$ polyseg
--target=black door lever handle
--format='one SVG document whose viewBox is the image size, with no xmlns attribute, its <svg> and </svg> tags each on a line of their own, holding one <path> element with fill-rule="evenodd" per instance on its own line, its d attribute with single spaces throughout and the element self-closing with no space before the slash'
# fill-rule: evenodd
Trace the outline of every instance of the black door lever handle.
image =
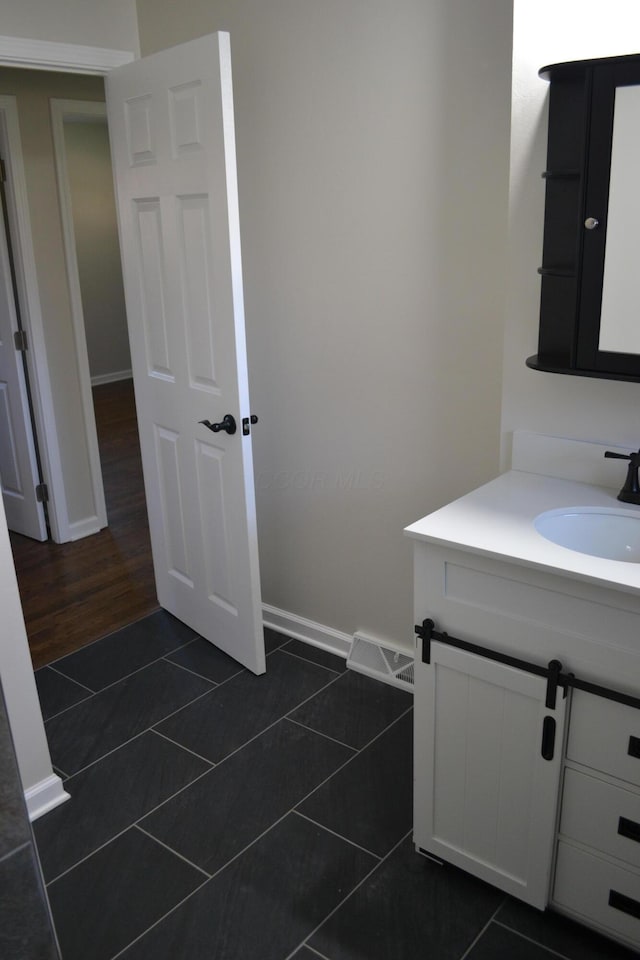
<svg viewBox="0 0 640 960">
<path fill-rule="evenodd" d="M 226 414 L 221 422 L 213 423 L 207 420 L 198 421 L 216 434 L 221 431 L 225 431 L 227 434 L 232 435 L 236 433 L 237 427 L 235 419 L 231 414 Z"/>
</svg>

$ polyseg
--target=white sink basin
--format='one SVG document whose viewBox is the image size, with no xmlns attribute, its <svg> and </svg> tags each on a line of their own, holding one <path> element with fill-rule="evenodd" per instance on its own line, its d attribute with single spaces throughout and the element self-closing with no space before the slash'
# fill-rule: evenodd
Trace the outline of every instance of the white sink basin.
<svg viewBox="0 0 640 960">
<path fill-rule="evenodd" d="M 534 521 L 535 529 L 546 539 L 556 544 L 578 552 L 601 558 L 634 563 L 640 563 L 640 510 L 636 513 L 628 510 L 591 507 L 577 507 L 552 510 L 541 514 Z"/>
</svg>

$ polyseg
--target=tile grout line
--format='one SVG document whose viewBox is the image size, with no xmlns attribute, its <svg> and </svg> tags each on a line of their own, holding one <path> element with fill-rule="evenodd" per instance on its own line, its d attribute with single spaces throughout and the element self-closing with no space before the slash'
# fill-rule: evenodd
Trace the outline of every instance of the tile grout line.
<svg viewBox="0 0 640 960">
<path fill-rule="evenodd" d="M 298 950 L 303 946 L 309 946 L 308 942 L 318 931 L 348 900 L 371 876 L 377 870 L 378 870 L 412 833 L 411 829 L 397 842 L 385 856 L 379 860 L 345 896 L 320 922 L 296 947 L 284 960 L 292 960 Z"/>
<path fill-rule="evenodd" d="M 303 944 L 306 949 L 322 960 L 331 960 L 326 955 L 321 953 L 315 948 L 311 947 L 307 944 Z M 295 957 L 295 953 L 293 956 Z"/>
<path fill-rule="evenodd" d="M 289 719 L 288 714 L 283 714 L 278 717 L 247 740 L 241 744 L 228 754 L 218 761 L 207 761 L 213 763 L 217 767 L 225 762 L 270 729 L 283 720 Z M 332 679 L 309 697 L 291 709 L 290 713 L 297 709 L 318 693 L 324 690 L 338 679 L 339 675 Z M 165 722 L 164 720 L 157 722 L 159 723 Z M 310 731 L 315 733 L 317 731 Z"/>
<path fill-rule="evenodd" d="M 173 740 L 154 728 L 156 726 L 163 723 L 175 714 L 169 714 L 168 716 L 157 722 L 157 724 L 142 732 L 151 732 L 163 737 L 175 745 L 191 753 L 198 758 L 203 760 L 211 765 L 211 769 L 216 768 L 220 766 L 255 740 L 282 721 L 290 718 L 285 714 L 280 716 L 253 736 L 241 744 L 228 754 L 219 760 L 214 761 L 200 755 L 190 750 L 178 741 Z M 318 693 L 325 689 L 339 678 L 340 674 L 337 677 L 333 678 L 315 693 Z M 187 704 L 173 713 L 177 713 L 189 706 L 195 701 L 191 701 L 191 703 Z M 291 709 L 294 710 L 299 708 L 297 707 L 308 701 L 306 700 Z M 204 696 L 213 691 L 205 691 L 207 692 L 196 699 L 200 699 Z M 227 679 L 217 686 L 221 686 L 228 681 Z M 349 757 L 345 762 L 349 762 L 353 757 Z M 307 699 L 311 699 L 316 694 L 313 694 Z M 307 728 L 312 732 L 317 734 L 317 732 Z M 341 744 L 339 745 L 347 747 L 347 745 Z M 347 748 L 352 750 L 355 748 Z M 234 678 L 230 677 L 229 680 Z M 216 686 L 214 689 L 218 689 Z M 291 721 L 295 723 L 297 721 Z M 339 743 L 341 742 L 337 741 L 335 742 Z M 292 812 L 293 808 L 292 810 L 287 812 Z"/>
<path fill-rule="evenodd" d="M 287 721 L 309 732 L 322 737 L 327 740 L 352 751 L 353 751 L 354 755 L 360 752 L 360 749 L 335 738 L 295 719 L 289 715 L 285 715 L 282 719 Z"/>
<path fill-rule="evenodd" d="M 257 842 L 278 824 L 288 816 L 292 814 L 296 814 L 345 842 L 361 850 L 381 862 L 384 858 L 367 850 L 347 838 L 312 820 L 308 817 L 297 810 L 297 807 L 303 803 L 317 790 L 353 760 L 359 753 L 359 751 L 355 751 L 352 756 L 346 758 L 344 762 L 338 766 L 335 770 L 306 794 L 292 807 L 271 824 L 244 847 L 217 869 L 211 876 L 211 878 L 215 877 L 231 863 Z M 249 744 L 273 727 L 284 720 L 288 719 L 287 715 L 279 718 L 243 744 L 234 751 L 214 765 L 216 770 L 219 767 Z M 372 743 L 384 734 L 388 730 L 402 719 L 412 708 L 410 708 L 393 721 L 368 743 Z M 354 749 L 338 742 L 340 746 L 353 750 Z M 211 771 L 205 771 L 197 780 L 204 776 Z M 186 789 L 192 784 L 188 784 L 182 789 Z M 317 735 L 317 732 L 310 729 L 311 732 Z M 158 807 L 163 805 L 159 803 Z M 174 849 L 170 847 L 167 849 Z"/>
<path fill-rule="evenodd" d="M 133 829 L 137 830 L 148 838 L 174 855 L 206 877 L 208 881 L 211 877 L 211 874 L 204 870 L 175 850 L 140 826 L 139 822 L 137 822 L 133 825 Z"/>
<path fill-rule="evenodd" d="M 304 796 L 303 796 L 289 812 L 299 812 L 298 808 L 317 791 L 353 761 L 367 748 L 380 738 L 404 717 L 408 711 L 407 711 L 393 721 L 371 740 L 366 746 L 360 750 L 356 749 L 354 755 L 348 758 L 322 781 L 314 787 Z M 310 728 L 303 728 L 311 730 L 309 732 L 318 733 L 315 731 Z M 339 745 L 346 746 L 338 741 L 336 741 Z M 330 828 L 325 827 L 330 832 L 334 832 L 328 829 Z M 289 719 L 287 716 L 283 719 Z M 352 750 L 356 748 L 348 748 Z M 343 837 L 342 839 L 348 839 Z M 342 835 L 336 834 L 338 836 Z M 375 856 L 379 855 L 373 854 Z"/>
<path fill-rule="evenodd" d="M 214 767 L 210 765 L 210 768 L 204 771 L 186 785 L 177 790 L 171 795 L 150 809 L 119 831 L 114 834 L 94 849 L 52 878 L 46 881 L 47 886 L 55 882 L 89 859 L 96 853 L 121 836 L 134 827 L 137 827 L 143 819 L 156 811 L 163 803 L 167 802 L 208 774 Z M 182 855 L 172 850 L 178 857 Z M 163 842 L 158 840 L 159 844 Z M 154 840 L 158 838 L 153 837 Z"/>
<path fill-rule="evenodd" d="M 361 752 L 356 749 L 352 756 L 347 757 L 343 763 L 342 763 L 323 780 L 315 786 L 306 794 L 292 807 L 257 836 L 248 844 L 222 865 L 218 870 L 210 876 L 214 877 L 234 860 L 248 849 L 287 816 L 291 814 L 297 814 L 315 825 L 333 834 L 340 839 L 360 849 L 364 852 L 376 858 L 381 862 L 383 858 L 369 851 L 343 836 L 320 824 L 298 811 L 297 807 L 304 803 L 315 791 L 319 789 L 353 760 Z M 290 718 L 285 715 L 279 718 L 271 724 L 264 728 L 252 738 L 241 745 L 221 760 L 215 763 L 210 770 L 205 771 L 195 780 L 188 784 L 171 797 L 163 801 L 137 821 L 135 823 L 136 826 L 140 821 L 163 805 L 196 782 L 207 774 L 223 765 L 224 763 L 251 743 L 279 723 Z M 366 745 L 367 746 L 373 743 L 404 717 L 412 708 L 411 707 L 392 722 Z M 351 750 L 355 749 L 338 741 L 334 741 L 339 745 Z M 317 735 L 319 733 L 309 728 L 304 728 Z M 175 741 L 176 746 L 181 747 L 183 746 Z M 153 729 L 151 732 L 158 732 Z M 193 755 L 199 757 L 197 753 Z M 206 759 L 201 756 L 200 759 Z M 174 849 L 170 847 L 167 849 Z"/>
<path fill-rule="evenodd" d="M 165 914 L 157 920 L 141 933 L 128 943 L 120 950 L 108 960 L 116 960 L 124 954 L 131 947 L 171 914 L 199 892 L 208 883 L 210 878 L 203 880 L 202 883 L 176 904 Z"/>
<path fill-rule="evenodd" d="M 181 749 L 185 749 L 199 759 L 212 765 L 200 775 L 170 796 L 145 813 L 131 824 L 110 838 L 86 856 L 47 882 L 47 885 L 55 882 L 95 854 L 105 846 L 125 833 L 133 827 L 136 827 L 146 834 L 148 832 L 139 827 L 140 822 L 168 802 L 219 766 L 246 746 L 280 722 L 289 719 L 286 715 L 279 718 L 271 724 L 264 728 L 256 735 L 237 748 L 220 761 L 215 763 L 189 750 L 179 743 L 170 739 L 157 731 L 152 727 L 148 728 L 102 757 L 78 771 L 77 773 L 83 772 L 96 763 L 130 743 L 137 739 L 146 733 L 154 733 Z M 362 850 L 372 856 L 377 857 L 379 862 L 386 858 L 381 858 L 377 855 L 356 844 L 339 834 L 322 825 L 315 822 L 305 815 L 300 813 L 296 808 L 306 801 L 312 794 L 326 783 L 334 776 L 350 763 L 361 751 L 356 749 L 352 756 L 346 758 L 346 760 L 322 781 L 318 784 L 298 801 L 296 805 L 288 810 L 279 818 L 224 864 L 213 874 L 207 876 L 214 877 L 223 869 L 260 839 L 287 816 L 291 814 L 295 813 L 317 826 L 333 834 L 340 839 Z M 406 711 L 394 720 L 377 735 L 366 744 L 367 747 L 372 744 L 397 723 L 413 708 L 409 707 Z M 338 679 L 343 674 L 340 674 L 317 692 L 319 693 Z M 337 741 L 335 742 L 347 749 L 353 750 L 355 749 Z M 165 844 L 161 844 L 179 856 L 183 856 Z M 300 723 L 300 726 L 317 735 L 319 733 L 309 728 L 305 728 Z M 211 691 L 208 691 L 200 696 L 205 696 Z M 147 834 L 155 840 L 152 834 Z M 187 863 L 191 862 L 182 857 Z M 297 721 L 291 721 L 290 722 L 297 723 Z M 77 775 L 73 773 L 72 777 Z M 157 842 L 162 843 L 159 839 Z"/>
<path fill-rule="evenodd" d="M 198 759 L 208 764 L 210 769 L 213 769 L 218 764 L 214 761 L 210 760 L 175 740 L 162 733 L 153 727 L 144 732 L 148 732 L 161 738 Z"/>
<path fill-rule="evenodd" d="M 57 675 L 87 691 L 91 696 L 97 692 L 85 684 L 69 676 L 52 664 L 40 669 L 50 669 Z"/>
<path fill-rule="evenodd" d="M 268 833 L 283 820 L 294 811 L 288 811 L 284 815 L 279 818 L 248 844 L 238 852 L 212 874 L 203 883 L 170 909 L 167 913 L 160 917 L 144 931 L 131 941 L 118 953 L 113 956 L 110 960 L 115 960 L 134 944 L 141 939 L 173 913 L 187 901 L 201 890 L 208 883 L 212 881 L 236 860 Z"/>
<path fill-rule="evenodd" d="M 177 668 L 179 666 L 166 659 L 166 655 L 164 654 L 133 671 L 106 685 L 99 690 L 92 692 L 92 696 L 96 697 L 119 684 L 135 676 L 150 667 L 162 661 L 166 662 L 169 666 Z M 66 708 L 55 715 L 56 718 L 64 714 L 86 702 L 91 697 L 87 697 L 82 700 Z M 215 689 L 214 681 L 206 680 L 211 685 L 211 689 Z M 60 674 L 67 679 L 73 679 L 64 674 Z M 47 723 L 55 717 L 51 717 L 46 721 Z M 198 679 L 203 679 L 198 675 Z M 176 651 L 168 651 L 171 653 Z"/>
<path fill-rule="evenodd" d="M 561 960 L 570 960 L 565 953 L 563 954 L 544 944 L 532 938 L 509 926 L 503 922 L 497 919 L 496 918 L 493 922 L 504 929 L 541 948 L 548 952 L 555 957 L 561 958 Z"/>
<path fill-rule="evenodd" d="M 316 666 L 320 666 L 333 673 L 336 673 L 342 676 L 345 671 L 338 671 L 333 668 L 295 653 L 287 649 L 287 644 L 286 644 L 278 648 L 289 656 L 293 657 L 306 663 L 311 663 Z"/>
<path fill-rule="evenodd" d="M 152 617 L 164 608 L 158 606 L 158 608 L 150 613 L 145 614 L 130 623 L 111 631 L 103 636 L 99 637 L 71 652 L 58 657 L 46 664 L 43 664 L 38 670 L 51 665 L 73 656 L 83 650 L 87 650 L 94 645 L 109 638 L 133 625 L 140 623 L 148 618 Z M 195 633 L 192 639 L 196 639 L 200 636 Z"/>
<path fill-rule="evenodd" d="M 325 831 L 346 843 L 375 858 L 378 862 L 382 861 L 383 857 L 366 848 L 323 824 L 315 820 L 295 808 L 289 812 L 306 820 L 316 827 Z"/>
<path fill-rule="evenodd" d="M 173 666 L 177 667 L 192 676 L 205 680 L 214 685 L 214 688 L 220 685 L 219 682 L 207 677 L 200 673 L 170 659 L 171 654 L 163 657 L 165 661 Z M 232 676 L 238 675 L 236 673 Z"/>
<path fill-rule="evenodd" d="M 492 914 L 480 930 L 460 956 L 458 960 L 465 960 L 469 955 L 471 951 L 480 940 L 481 938 L 488 929 L 499 911 L 505 903 L 506 898 L 503 898 Z"/>
<path fill-rule="evenodd" d="M 391 721 L 380 731 L 361 747 L 356 747 L 331 737 L 314 728 L 301 723 L 287 714 L 284 718 L 312 732 L 325 737 L 340 745 L 345 746 L 359 754 L 376 742 L 381 737 L 391 729 L 394 725 L 398 723 L 413 709 L 413 704 L 402 713 Z"/>
<path fill-rule="evenodd" d="M 133 741 L 147 732 L 156 732 L 154 726 L 163 722 L 181 710 L 211 693 L 215 687 L 205 691 L 197 697 L 173 711 L 165 717 L 155 722 L 155 724 L 146 728 L 135 734 L 89 763 L 68 776 L 70 778 L 88 769 L 92 766 Z"/>
<path fill-rule="evenodd" d="M 85 856 L 53 877 L 44 881 L 47 888 L 57 882 L 79 866 L 84 863 L 101 850 L 133 828 L 136 824 L 129 824 L 101 844 Z"/>
</svg>

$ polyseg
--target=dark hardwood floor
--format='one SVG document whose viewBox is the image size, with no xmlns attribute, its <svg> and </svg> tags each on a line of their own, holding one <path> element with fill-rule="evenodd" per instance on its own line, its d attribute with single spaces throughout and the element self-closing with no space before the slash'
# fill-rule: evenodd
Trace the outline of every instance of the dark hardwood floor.
<svg viewBox="0 0 640 960">
<path fill-rule="evenodd" d="M 12 533 L 11 542 L 33 664 L 38 668 L 147 615 L 158 608 L 154 580 L 142 476 L 132 381 L 127 380 L 95 387 L 93 393 L 109 526 L 98 534 L 67 544 L 40 543 Z"/>
</svg>

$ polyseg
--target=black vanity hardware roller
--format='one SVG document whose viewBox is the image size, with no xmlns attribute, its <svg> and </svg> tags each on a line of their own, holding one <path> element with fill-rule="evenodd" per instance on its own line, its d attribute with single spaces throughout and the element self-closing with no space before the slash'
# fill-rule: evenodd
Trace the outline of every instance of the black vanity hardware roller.
<svg viewBox="0 0 640 960">
<path fill-rule="evenodd" d="M 640 737 L 630 736 L 629 740 L 628 751 L 628 755 L 635 758 L 640 758 Z"/>
<path fill-rule="evenodd" d="M 640 919 L 640 902 L 632 898 L 622 894 L 610 888 L 608 905 L 635 918 Z"/>
<path fill-rule="evenodd" d="M 619 835 L 634 841 L 640 843 L 640 824 L 627 818 L 620 816 L 617 831 Z"/>
</svg>

